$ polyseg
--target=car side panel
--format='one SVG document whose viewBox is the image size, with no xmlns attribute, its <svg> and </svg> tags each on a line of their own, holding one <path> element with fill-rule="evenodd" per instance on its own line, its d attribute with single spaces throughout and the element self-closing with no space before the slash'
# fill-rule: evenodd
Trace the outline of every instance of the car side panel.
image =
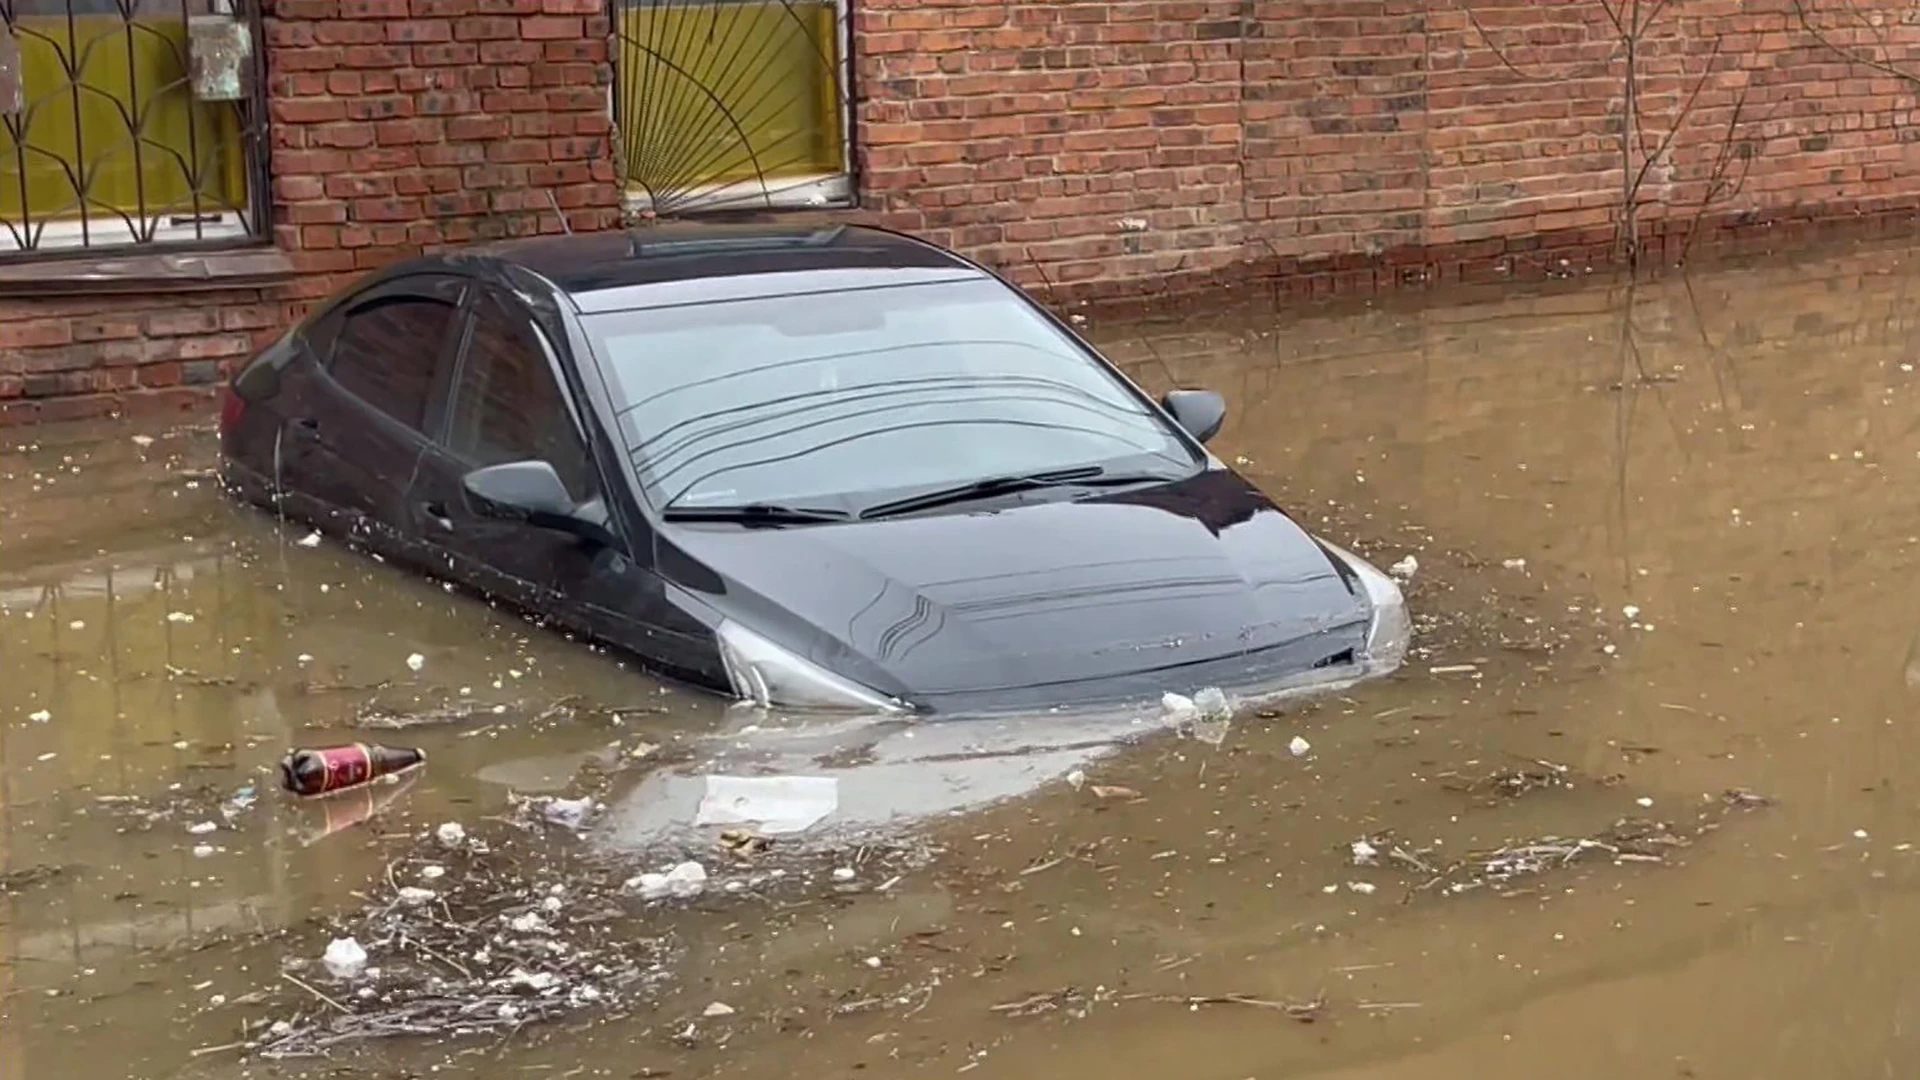
<svg viewBox="0 0 1920 1080">
<path fill-rule="evenodd" d="M 414 529 L 432 548 L 432 562 L 466 585 L 542 619 L 635 653 L 648 667 L 685 679 L 704 669 L 703 658 L 714 651 L 709 635 L 692 636 L 668 632 L 662 617 L 669 611 L 660 580 L 632 555 L 632 543 L 609 547 L 568 534 L 486 516 L 467 498 L 463 481 L 467 472 L 481 463 L 455 450 L 454 427 L 466 420 L 458 414 L 462 383 L 476 375 L 473 333 L 477 305 L 468 305 L 459 334 L 460 351 L 441 403 L 444 415 L 433 442 L 421 455 L 408 498 Z M 564 379 L 564 343 L 544 334 L 544 362 L 577 421 L 591 422 L 574 398 L 571 381 Z M 596 457 L 588 466 L 594 495 L 611 493 Z M 519 305 L 496 294 L 491 298 L 517 316 L 526 314 Z M 615 532 L 626 533 L 615 514 Z"/>
<path fill-rule="evenodd" d="M 324 528 L 380 549 L 406 555 L 414 532 L 404 498 L 428 441 L 425 433 L 397 420 L 355 396 L 328 371 L 324 357 L 311 350 L 285 372 L 274 405 L 283 418 L 278 474 L 288 494 L 287 509 L 293 515 L 312 518 Z M 403 279 L 382 284 L 340 307 L 340 317 L 358 305 L 388 298 L 419 295 L 456 303 L 464 282 L 450 276 L 425 280 Z M 433 379 L 443 379 L 448 347 L 444 341 L 419 343 L 432 357 Z M 329 330 L 337 334 L 338 326 L 321 328 L 319 348 L 326 349 Z"/>
</svg>

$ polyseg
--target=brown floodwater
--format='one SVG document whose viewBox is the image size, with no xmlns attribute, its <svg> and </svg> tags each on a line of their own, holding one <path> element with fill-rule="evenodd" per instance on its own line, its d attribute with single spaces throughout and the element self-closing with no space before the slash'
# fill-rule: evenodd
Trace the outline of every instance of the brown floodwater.
<svg viewBox="0 0 1920 1080">
<path fill-rule="evenodd" d="M 1920 991 L 1902 946 L 1920 934 L 1920 789 L 1902 780 L 1920 695 L 1920 519 L 1919 379 L 1920 253 L 1889 247 L 1619 286 L 1600 283 L 1090 326 L 1091 333 L 1149 389 L 1202 384 L 1227 394 L 1233 413 L 1215 448 L 1312 525 L 1388 564 L 1415 555 L 1416 653 L 1395 677 L 1206 729 L 1165 730 L 1148 718 L 819 729 L 741 715 L 564 637 L 226 502 L 206 477 L 213 445 L 207 430 L 45 429 L 0 450 L 0 1077 L 521 1076 L 897 1076 L 1460 1077 L 1911 1077 L 1920 1067 Z M 457 821 L 546 884 L 698 857 L 715 877 L 698 899 L 613 903 L 614 933 L 660 944 L 645 986 L 611 1007 L 485 1035 L 339 1044 L 327 1058 L 259 1058 L 265 1024 L 326 1012 L 352 989 L 313 969 L 321 948 L 446 821 Z M 840 805 L 827 822 L 758 856 L 724 855 L 691 819 L 705 773 L 758 769 L 834 778 Z M 276 790 L 270 767 L 287 746 L 353 739 L 424 746 L 426 769 L 357 803 L 298 804 Z M 526 822 L 516 796 L 590 793 L 605 804 L 578 834 Z"/>
</svg>

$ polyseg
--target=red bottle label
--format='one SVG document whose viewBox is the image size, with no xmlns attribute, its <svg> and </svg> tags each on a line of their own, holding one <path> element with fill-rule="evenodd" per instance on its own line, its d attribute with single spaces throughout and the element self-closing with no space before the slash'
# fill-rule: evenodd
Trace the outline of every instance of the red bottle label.
<svg viewBox="0 0 1920 1080">
<path fill-rule="evenodd" d="M 328 792 L 350 787 L 369 781 L 372 773 L 371 755 L 363 744 L 353 744 L 348 746 L 332 747 L 318 751 L 325 766 L 325 771 L 320 791 Z"/>
</svg>

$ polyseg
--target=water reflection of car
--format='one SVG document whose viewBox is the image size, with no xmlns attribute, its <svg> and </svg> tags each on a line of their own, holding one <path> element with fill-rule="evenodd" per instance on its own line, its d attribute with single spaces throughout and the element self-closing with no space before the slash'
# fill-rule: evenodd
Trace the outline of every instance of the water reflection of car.
<svg viewBox="0 0 1920 1080">
<path fill-rule="evenodd" d="M 657 672 L 766 704 L 799 708 L 981 712 L 1134 701 L 1215 685 L 1242 697 L 1355 677 L 1398 664 L 1409 630 L 1399 590 L 1365 561 L 1311 538 L 1258 490 L 1202 449 L 1225 417 L 1218 394 L 1178 389 L 1155 403 L 1064 324 L 992 273 L 932 245 L 875 229 L 710 225 L 516 241 L 416 259 L 370 275 L 318 309 L 237 375 L 222 413 L 223 475 L 244 496 L 636 654 Z"/>
</svg>

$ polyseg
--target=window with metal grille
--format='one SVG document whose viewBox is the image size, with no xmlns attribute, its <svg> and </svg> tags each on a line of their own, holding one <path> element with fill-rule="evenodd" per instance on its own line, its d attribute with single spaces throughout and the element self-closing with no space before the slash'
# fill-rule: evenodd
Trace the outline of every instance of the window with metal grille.
<svg viewBox="0 0 1920 1080">
<path fill-rule="evenodd" d="M 617 38 L 615 112 L 623 142 L 622 156 L 629 208 L 665 214 L 767 207 L 844 205 L 852 198 L 847 0 L 613 0 Z"/>
<path fill-rule="evenodd" d="M 257 0 L 0 0 L 0 257 L 168 243 L 231 242 L 265 233 L 265 184 L 257 163 L 264 114 L 259 67 Z"/>
</svg>

